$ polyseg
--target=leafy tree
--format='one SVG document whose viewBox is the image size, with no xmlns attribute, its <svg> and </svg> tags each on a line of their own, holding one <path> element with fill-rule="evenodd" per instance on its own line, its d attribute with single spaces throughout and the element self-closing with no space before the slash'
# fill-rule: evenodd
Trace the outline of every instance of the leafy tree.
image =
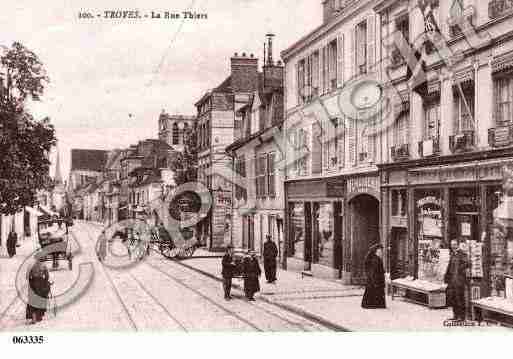
<svg viewBox="0 0 513 359">
<path fill-rule="evenodd" d="M 198 174 L 197 159 L 197 132 L 192 129 L 188 129 L 185 137 L 184 152 L 178 152 L 174 159 L 171 162 L 171 168 L 174 172 L 174 179 L 177 186 L 181 185 L 185 183 L 197 181 Z"/>
<path fill-rule="evenodd" d="M 26 109 L 26 100 L 39 101 L 43 93 L 45 84 L 49 81 L 42 64 L 36 54 L 26 48 L 16 41 L 11 48 L 2 47 L 5 51 L 0 57 L 0 154 L 0 214 L 12 214 L 27 206 L 33 205 L 38 190 L 51 187 L 51 181 L 49 177 L 49 170 L 50 162 L 47 155 L 56 142 L 55 131 L 48 117 L 40 121 L 36 121 Z"/>
</svg>

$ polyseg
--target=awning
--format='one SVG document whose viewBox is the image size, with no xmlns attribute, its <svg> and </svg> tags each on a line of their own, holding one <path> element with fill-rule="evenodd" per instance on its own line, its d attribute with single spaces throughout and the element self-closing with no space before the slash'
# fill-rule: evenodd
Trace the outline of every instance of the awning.
<svg viewBox="0 0 513 359">
<path fill-rule="evenodd" d="M 43 215 L 43 213 L 34 208 L 27 206 L 26 205 L 25 210 L 28 212 L 33 215 L 38 216 L 38 217 Z"/>
</svg>

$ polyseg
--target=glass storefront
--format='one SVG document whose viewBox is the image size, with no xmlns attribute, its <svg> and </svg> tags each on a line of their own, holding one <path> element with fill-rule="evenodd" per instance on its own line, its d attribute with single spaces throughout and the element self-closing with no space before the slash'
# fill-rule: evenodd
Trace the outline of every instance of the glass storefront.
<svg viewBox="0 0 513 359">
<path fill-rule="evenodd" d="M 316 215 L 316 224 L 314 225 L 315 231 L 314 244 L 314 263 L 316 262 L 322 265 L 333 267 L 334 263 L 334 207 L 332 203 L 326 202 L 319 203 L 314 203 L 314 208 Z"/>
<path fill-rule="evenodd" d="M 340 215 L 341 202 L 320 201 L 318 202 L 289 202 L 289 236 L 287 256 L 307 262 L 305 268 L 309 268 L 311 264 L 317 264 L 332 268 L 335 268 L 336 254 L 336 244 L 335 240 L 337 231 L 335 220 L 338 216 L 340 221 L 339 231 L 341 231 L 342 225 L 342 218 Z"/>
<path fill-rule="evenodd" d="M 444 236 L 443 205 L 442 193 L 441 189 L 415 190 L 415 202 L 418 249 L 417 253 L 418 273 L 418 279 L 438 283 L 443 283 L 443 279 L 449 260 L 449 245 L 448 241 Z"/>
<path fill-rule="evenodd" d="M 303 260 L 304 258 L 305 234 L 305 208 L 304 203 L 290 203 L 289 205 L 290 213 L 289 240 L 288 256 Z"/>
</svg>

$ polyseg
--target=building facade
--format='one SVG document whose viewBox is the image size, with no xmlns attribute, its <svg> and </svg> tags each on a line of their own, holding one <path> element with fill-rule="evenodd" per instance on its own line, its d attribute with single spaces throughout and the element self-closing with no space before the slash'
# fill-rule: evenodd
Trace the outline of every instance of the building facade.
<svg viewBox="0 0 513 359">
<path fill-rule="evenodd" d="M 241 181 L 234 181 L 233 192 L 233 199 L 232 244 L 238 248 L 251 249 L 262 255 L 263 246 L 268 234 L 278 246 L 280 259 L 283 252 L 283 213 L 284 209 L 283 182 L 283 171 L 278 171 L 276 165 L 281 159 L 281 153 L 274 139 L 274 135 L 281 136 L 281 127 L 283 123 L 283 67 L 281 62 L 274 63 L 272 56 L 272 35 L 268 35 L 268 55 L 264 61 L 263 71 L 259 73 L 259 84 L 258 89 L 252 93 L 249 103 L 240 109 L 237 114 L 241 116 L 240 131 L 236 133 L 236 141 L 225 149 L 233 159 L 233 169 L 236 174 L 241 177 Z"/>
<path fill-rule="evenodd" d="M 226 147 L 234 142 L 236 132 L 240 132 L 241 115 L 238 111 L 250 102 L 252 94 L 258 89 L 258 61 L 254 56 L 243 53 L 242 55 L 235 54 L 230 60 L 231 74 L 216 88 L 204 94 L 200 100 L 195 104 L 197 109 L 197 118 L 196 127 L 198 142 L 198 180 L 204 184 L 211 192 L 213 196 L 213 204 L 209 216 L 198 225 L 200 239 L 212 250 L 222 249 L 231 239 L 231 228 L 232 186 L 229 171 L 232 161 L 225 151 Z"/>
<path fill-rule="evenodd" d="M 195 116 L 173 115 L 169 115 L 163 109 L 159 117 L 158 129 L 158 138 L 162 141 L 173 147 L 177 151 L 182 152 L 184 148 L 187 130 L 194 128 L 194 125 L 196 117 Z"/>
<path fill-rule="evenodd" d="M 382 54 L 388 58 L 384 65 L 389 69 L 386 81 L 397 88 L 400 95 L 395 100 L 395 122 L 387 131 L 385 156 L 381 165 L 383 237 L 387 250 L 387 269 L 393 279 L 407 276 L 441 285 L 449 257 L 450 240 L 457 240 L 465 245 L 472 260 L 471 294 L 473 299 L 489 295 L 503 285 L 504 274 L 512 274 L 511 236 L 502 234 L 497 225 L 497 212 L 504 202 L 503 180 L 512 163 L 511 109 L 513 76 L 511 70 L 513 66 L 513 7 L 506 1 L 431 1 L 433 13 L 451 58 L 446 58 L 440 50 L 430 51 L 424 55 L 427 86 L 420 91 L 408 91 L 406 61 L 393 46 Z M 376 7 L 383 35 L 400 30 L 409 43 L 414 43 L 424 30 L 423 14 L 404 1 L 380 1 Z"/>
<path fill-rule="evenodd" d="M 341 91 L 356 81 L 379 78 L 378 55 L 379 23 L 374 10 L 375 1 L 325 1 L 322 5 L 324 9 L 323 24 L 281 53 L 285 64 L 285 116 L 284 137 L 286 141 L 285 181 L 286 265 L 290 269 L 310 272 L 314 275 L 332 278 L 341 278 L 344 282 L 358 284 L 364 282 L 363 261 L 370 246 L 381 241 L 380 234 L 380 209 L 381 203 L 379 173 L 376 164 L 382 160 L 382 133 L 374 131 L 369 120 L 375 109 L 371 107 L 356 111 L 341 105 L 339 99 L 344 95 Z"/>
</svg>

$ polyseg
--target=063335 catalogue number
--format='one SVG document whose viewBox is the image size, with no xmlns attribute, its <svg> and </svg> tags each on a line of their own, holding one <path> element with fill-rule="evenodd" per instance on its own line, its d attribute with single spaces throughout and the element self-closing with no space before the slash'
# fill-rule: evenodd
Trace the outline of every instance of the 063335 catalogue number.
<svg viewBox="0 0 513 359">
<path fill-rule="evenodd" d="M 46 339 L 44 336 L 31 336 L 33 335 L 25 336 L 27 335 L 23 335 L 21 336 L 13 336 L 12 339 L 12 343 L 15 344 L 41 344 L 45 343 Z"/>
</svg>

